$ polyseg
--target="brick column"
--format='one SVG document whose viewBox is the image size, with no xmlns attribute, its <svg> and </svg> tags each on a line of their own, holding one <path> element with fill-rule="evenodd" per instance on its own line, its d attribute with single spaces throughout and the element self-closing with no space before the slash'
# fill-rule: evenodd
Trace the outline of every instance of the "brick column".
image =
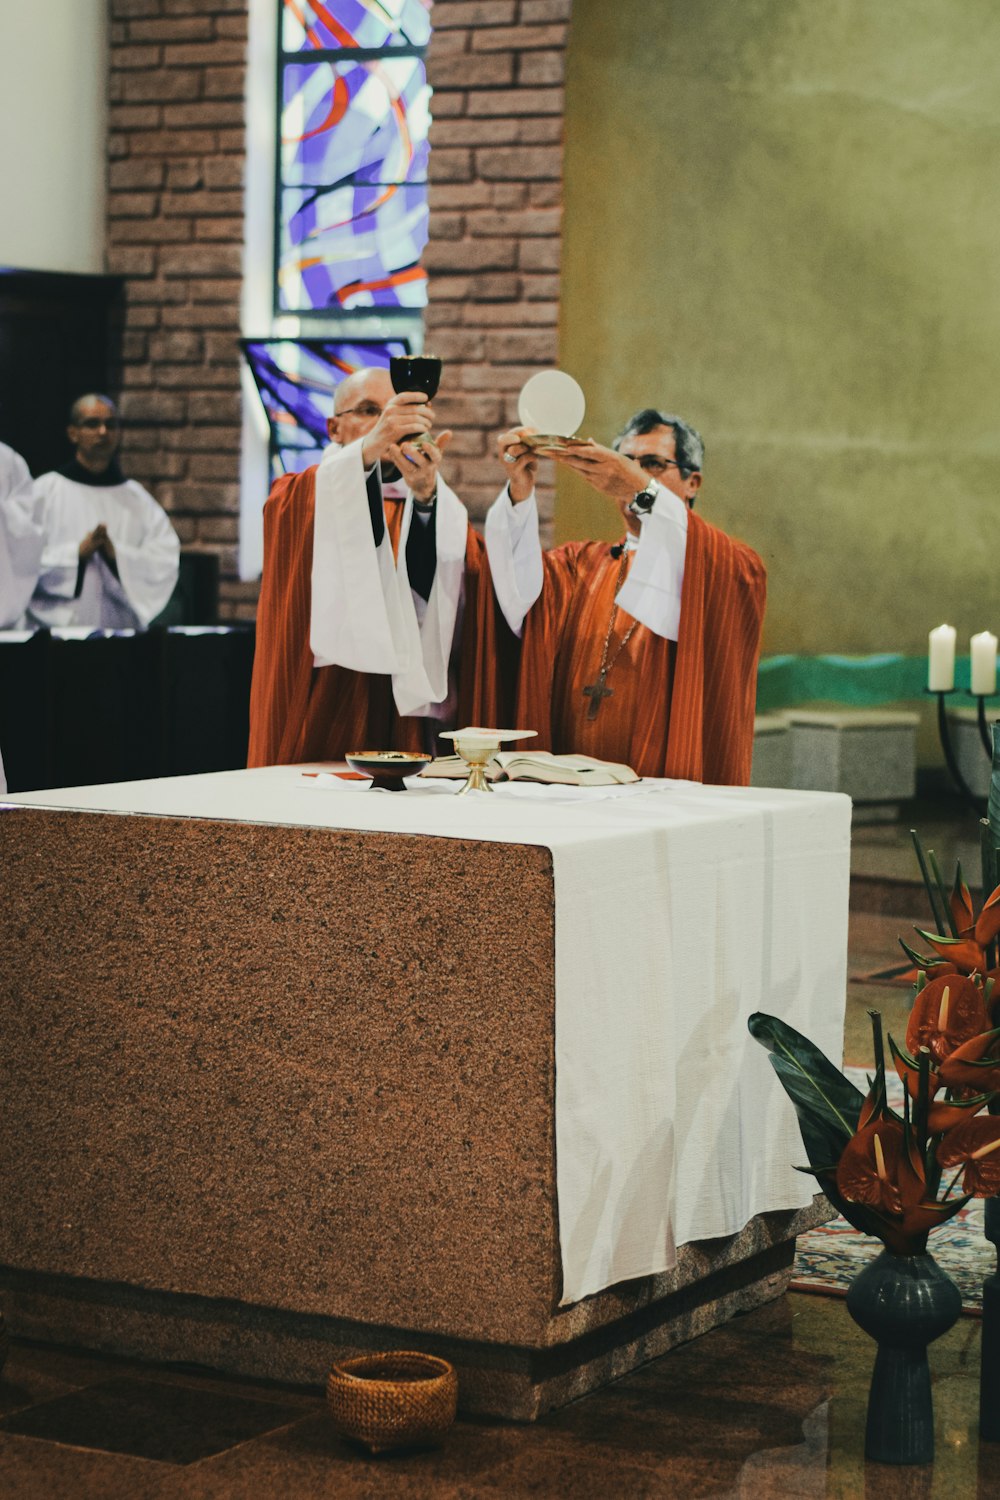
<svg viewBox="0 0 1000 1500">
<path fill-rule="evenodd" d="M 448 362 L 443 395 L 434 403 L 443 420 L 457 434 L 449 452 L 449 477 L 477 520 L 495 495 L 502 477 L 495 456 L 495 433 L 516 421 L 516 393 L 532 372 L 556 364 L 558 331 L 564 63 L 571 0 L 436 0 L 432 13 L 434 30 L 428 56 L 428 78 L 433 88 L 430 168 L 430 239 L 422 261 L 429 272 L 430 302 L 426 319 L 427 348 Z M 540 496 L 544 526 L 551 525 L 552 494 L 548 488 Z"/>
<path fill-rule="evenodd" d="M 111 0 L 108 237 L 107 268 L 128 278 L 122 402 L 125 470 L 146 484 L 170 514 L 184 545 L 220 554 L 222 618 L 252 617 L 257 585 L 241 585 L 237 579 L 240 419 L 240 304 L 243 243 L 244 95 L 247 25 L 245 0 Z"/>
</svg>

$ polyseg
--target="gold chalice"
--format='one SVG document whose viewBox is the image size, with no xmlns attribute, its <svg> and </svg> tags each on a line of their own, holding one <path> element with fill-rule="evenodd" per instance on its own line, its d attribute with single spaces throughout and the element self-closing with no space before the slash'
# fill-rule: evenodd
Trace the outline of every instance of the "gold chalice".
<svg viewBox="0 0 1000 1500">
<path fill-rule="evenodd" d="M 456 795 L 462 795 L 471 791 L 492 792 L 493 788 L 485 774 L 488 764 L 504 742 L 536 736 L 537 731 L 515 730 L 505 730 L 480 727 L 468 727 L 461 730 L 442 732 L 439 738 L 451 738 L 457 755 L 467 764 L 470 773 L 468 779 Z"/>
</svg>

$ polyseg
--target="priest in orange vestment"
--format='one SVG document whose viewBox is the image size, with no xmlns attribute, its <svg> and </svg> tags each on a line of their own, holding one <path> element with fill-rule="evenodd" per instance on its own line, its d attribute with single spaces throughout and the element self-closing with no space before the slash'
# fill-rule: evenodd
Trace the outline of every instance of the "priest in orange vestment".
<svg viewBox="0 0 1000 1500">
<path fill-rule="evenodd" d="M 757 668 L 766 591 L 765 569 L 755 552 L 698 517 L 691 508 L 701 483 L 702 441 L 693 428 L 675 416 L 647 408 L 631 419 L 611 450 L 591 441 L 541 451 L 578 473 L 619 507 L 626 527 L 622 543 L 575 542 L 541 553 L 533 491 L 539 450 L 521 441 L 531 429 L 517 428 L 499 438 L 510 481 L 487 516 L 486 535 L 495 587 L 510 627 L 523 636 L 515 718 L 520 726 L 538 730 L 537 748 L 562 753 L 582 753 L 631 765 L 641 775 L 686 779 L 715 784 L 747 784 L 750 778 Z"/>
<path fill-rule="evenodd" d="M 464 508 L 438 473 L 449 434 L 430 440 L 433 412 L 422 393 L 394 394 L 387 370 L 374 368 L 357 372 L 341 382 L 328 432 L 333 440 L 320 465 L 276 481 L 264 509 L 264 563 L 251 694 L 249 766 L 341 759 L 352 749 L 431 749 L 435 731 L 452 723 L 504 723 L 498 662 L 508 633 L 496 609 L 483 542 L 471 528 Z M 382 482 L 391 465 L 407 473 L 408 486 Z"/>
</svg>

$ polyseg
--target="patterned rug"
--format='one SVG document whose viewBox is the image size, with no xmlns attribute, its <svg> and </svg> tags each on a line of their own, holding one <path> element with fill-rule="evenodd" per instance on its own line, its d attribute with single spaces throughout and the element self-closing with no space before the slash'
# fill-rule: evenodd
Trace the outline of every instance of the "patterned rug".
<svg viewBox="0 0 1000 1500">
<path fill-rule="evenodd" d="M 858 1232 L 839 1215 L 829 1223 L 798 1237 L 791 1287 L 796 1290 L 844 1297 L 855 1275 L 882 1250 L 878 1240 Z M 997 1271 L 996 1249 L 983 1236 L 983 1201 L 975 1198 L 958 1215 L 932 1232 L 927 1246 L 940 1266 L 956 1282 L 962 1296 L 964 1311 L 969 1315 L 980 1316 L 983 1279 Z M 902 1084 L 896 1077 L 887 1077 L 889 1103 L 902 1110 Z M 867 1090 L 866 1069 L 844 1068 L 844 1073 L 863 1091 Z"/>
</svg>

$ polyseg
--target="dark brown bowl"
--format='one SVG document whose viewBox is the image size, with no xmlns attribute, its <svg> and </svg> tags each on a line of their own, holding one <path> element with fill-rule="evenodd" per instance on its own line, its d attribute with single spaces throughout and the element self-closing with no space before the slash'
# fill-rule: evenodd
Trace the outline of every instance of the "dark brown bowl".
<svg viewBox="0 0 1000 1500">
<path fill-rule="evenodd" d="M 433 758 L 429 753 L 363 750 L 347 753 L 346 760 L 351 769 L 361 774 L 372 778 L 372 787 L 390 791 L 406 791 L 404 777 L 418 774 Z"/>
</svg>

